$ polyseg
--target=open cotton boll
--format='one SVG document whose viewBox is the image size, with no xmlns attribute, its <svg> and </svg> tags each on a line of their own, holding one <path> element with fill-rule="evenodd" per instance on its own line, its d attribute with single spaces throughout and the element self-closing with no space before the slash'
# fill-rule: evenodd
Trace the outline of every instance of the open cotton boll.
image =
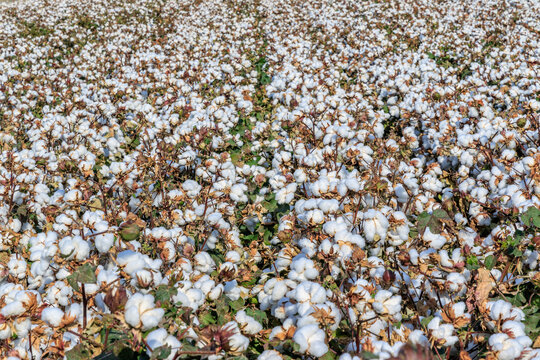
<svg viewBox="0 0 540 360">
<path fill-rule="evenodd" d="M 13 316 L 17 316 L 23 314 L 26 310 L 23 303 L 20 301 L 14 301 L 7 304 L 0 310 L 0 314 L 1 314 L 5 317 Z"/>
<path fill-rule="evenodd" d="M 380 314 L 388 314 L 394 316 L 396 319 L 396 321 L 399 321 L 401 316 L 400 312 L 401 310 L 401 296 L 397 295 L 394 296 L 393 293 L 387 290 L 379 290 L 375 296 L 374 301 L 372 305 L 374 310 Z"/>
<path fill-rule="evenodd" d="M 109 233 L 105 234 L 101 234 L 94 237 L 94 241 L 96 249 L 101 253 L 107 253 L 110 249 L 114 243 L 115 238 L 113 234 Z"/>
<path fill-rule="evenodd" d="M 234 334 L 229 338 L 229 345 L 232 352 L 237 353 L 242 353 L 248 348 L 249 344 L 249 338 L 242 335 L 239 328 L 237 323 L 234 320 L 225 324 L 222 328 L 228 330 Z"/>
<path fill-rule="evenodd" d="M 408 341 L 412 343 L 412 344 L 416 344 L 424 346 L 429 346 L 429 340 L 425 335 L 422 330 L 415 329 L 417 330 L 414 330 L 409 334 Z"/>
<path fill-rule="evenodd" d="M 241 310 L 236 313 L 235 319 L 239 325 L 239 327 L 243 333 L 250 335 L 254 335 L 260 332 L 263 328 L 261 324 L 252 317 L 246 314 L 245 310 Z"/>
<path fill-rule="evenodd" d="M 276 193 L 275 198 L 279 205 L 280 204 L 289 204 L 294 198 L 295 193 L 297 188 L 297 184 L 296 183 L 292 183 L 285 186 L 287 187 L 282 188 Z"/>
<path fill-rule="evenodd" d="M 257 360 L 281 360 L 283 359 L 281 355 L 278 351 L 272 350 L 266 350 L 260 354 L 257 358 Z"/>
<path fill-rule="evenodd" d="M 61 324 L 64 313 L 61 309 L 54 307 L 48 307 L 44 309 L 43 310 L 41 314 L 41 319 L 50 326 L 53 327 L 57 327 Z"/>
<path fill-rule="evenodd" d="M 140 327 L 144 330 L 148 330 L 157 325 L 161 320 L 164 314 L 164 310 L 160 308 L 155 308 L 154 301 L 154 297 L 151 295 L 144 295 L 140 293 L 136 293 L 128 299 L 125 305 L 125 319 L 128 324 L 136 328 Z"/>
<path fill-rule="evenodd" d="M 7 264 L 7 267 L 10 275 L 11 275 L 19 279 L 25 278 L 26 274 L 27 262 L 23 259 L 17 259 L 13 254 Z"/>
<path fill-rule="evenodd" d="M 303 255 L 299 255 L 294 258 L 290 266 L 291 271 L 289 272 L 288 277 L 289 279 L 298 281 L 309 280 L 315 279 L 319 273 L 314 264 L 312 260 L 307 258 Z"/>
<path fill-rule="evenodd" d="M 525 346 L 516 339 L 510 338 L 506 333 L 502 333 L 491 335 L 488 342 L 491 350 L 495 352 L 497 359 L 502 360 L 513 360 L 519 358 L 524 349 Z M 530 344 L 526 346 L 528 346 L 533 342 L 529 340 Z"/>
<path fill-rule="evenodd" d="M 437 339 L 443 346 L 451 346 L 455 344 L 459 340 L 457 336 L 453 336 L 454 330 L 453 325 L 449 324 L 441 324 L 441 318 L 435 316 L 428 324 L 427 328 L 431 333 L 433 337 Z"/>
<path fill-rule="evenodd" d="M 171 354 L 165 359 L 172 360 L 175 356 L 178 351 L 182 346 L 180 342 L 175 336 L 169 335 L 165 329 L 159 328 L 149 333 L 145 340 L 149 347 L 154 350 L 162 346 L 167 346 L 171 348 Z M 149 350 L 147 350 L 147 353 L 150 357 L 153 353 Z"/>
<path fill-rule="evenodd" d="M 499 320 L 511 319 L 515 321 L 522 321 L 525 317 L 525 316 L 522 310 L 513 306 L 512 304 L 503 300 L 498 300 L 494 301 L 488 302 L 488 308 L 490 312 L 490 318 L 496 321 Z"/>
<path fill-rule="evenodd" d="M 76 202 L 82 200 L 82 192 L 76 189 L 72 189 L 74 190 L 71 190 L 64 195 L 64 200 L 68 202 Z"/>
<path fill-rule="evenodd" d="M 195 269 L 203 273 L 209 273 L 215 269 L 215 262 L 207 252 L 203 251 L 204 252 L 200 252 L 194 257 Z"/>
<path fill-rule="evenodd" d="M 320 329 L 317 325 L 311 324 L 297 329 L 294 334 L 293 338 L 294 342 L 298 344 L 300 353 L 306 353 L 313 356 L 317 357 L 321 357 L 328 351 L 328 347 L 326 343 L 326 335 L 324 331 Z"/>
<path fill-rule="evenodd" d="M 4 340 L 10 338 L 12 335 L 12 330 L 10 326 L 7 322 L 3 322 L 5 323 L 0 324 L 0 340 Z"/>
<path fill-rule="evenodd" d="M 365 236 L 366 240 L 373 242 L 377 242 L 380 240 L 384 241 L 386 238 L 387 230 L 389 226 L 388 219 L 380 212 L 373 209 L 369 209 L 368 211 L 363 214 L 363 229 Z"/>
<path fill-rule="evenodd" d="M 438 250 L 439 249 L 443 247 L 447 241 L 445 237 L 439 234 L 434 234 L 431 232 L 429 227 L 426 227 L 423 236 L 423 240 L 427 242 L 431 248 Z"/>
<path fill-rule="evenodd" d="M 301 303 L 306 302 L 313 304 L 317 304 L 324 303 L 327 299 L 326 295 L 326 291 L 320 284 L 313 282 L 308 281 L 304 281 L 295 288 L 287 293 L 287 297 L 292 298 Z"/>
</svg>

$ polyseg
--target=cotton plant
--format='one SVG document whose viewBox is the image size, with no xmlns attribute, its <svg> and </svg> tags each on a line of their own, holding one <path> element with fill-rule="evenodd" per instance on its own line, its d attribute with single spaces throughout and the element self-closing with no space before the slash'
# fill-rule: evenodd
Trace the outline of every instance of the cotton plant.
<svg viewBox="0 0 540 360">
<path fill-rule="evenodd" d="M 401 359 L 452 356 L 493 359 L 538 358 L 534 298 L 538 286 L 540 183 L 538 68 L 537 14 L 531 4 L 519 0 L 487 18 L 478 12 L 495 4 L 488 0 L 473 5 L 459 0 L 450 9 L 438 3 L 352 3 L 321 0 L 301 4 L 288 0 L 134 2 L 71 0 L 53 3 L 40 1 L 0 3 L 0 85 L 0 357 L 11 359 L 86 358 L 123 347 L 134 356 L 224 358 L 235 356 L 273 360 L 308 357 Z"/>
</svg>

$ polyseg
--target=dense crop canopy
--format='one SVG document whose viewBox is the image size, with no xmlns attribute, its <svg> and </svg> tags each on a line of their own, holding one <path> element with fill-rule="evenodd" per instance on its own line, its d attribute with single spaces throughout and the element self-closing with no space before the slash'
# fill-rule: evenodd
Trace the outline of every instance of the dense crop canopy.
<svg viewBox="0 0 540 360">
<path fill-rule="evenodd" d="M 540 359 L 540 5 L 539 1 L 293 0 L 23 0 L 0 3 L 0 359 L 89 359 L 95 357 L 141 359 L 391 359 Z"/>
</svg>

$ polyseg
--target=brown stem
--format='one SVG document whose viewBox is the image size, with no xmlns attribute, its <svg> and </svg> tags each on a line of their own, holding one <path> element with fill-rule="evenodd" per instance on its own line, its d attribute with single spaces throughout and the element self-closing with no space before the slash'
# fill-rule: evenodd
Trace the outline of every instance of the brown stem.
<svg viewBox="0 0 540 360">
<path fill-rule="evenodd" d="M 82 298 L 83 308 L 83 329 L 86 329 L 87 323 L 87 301 L 85 289 L 85 285 L 83 282 L 81 285 Z"/>
</svg>

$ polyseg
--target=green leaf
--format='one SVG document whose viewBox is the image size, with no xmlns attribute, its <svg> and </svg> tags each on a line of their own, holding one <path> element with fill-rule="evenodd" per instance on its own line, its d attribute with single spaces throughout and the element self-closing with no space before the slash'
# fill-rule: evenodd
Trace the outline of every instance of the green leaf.
<svg viewBox="0 0 540 360">
<path fill-rule="evenodd" d="M 206 312 L 198 316 L 200 322 L 202 326 L 206 326 L 217 323 L 216 322 L 216 320 L 214 317 L 211 312 Z"/>
<path fill-rule="evenodd" d="M 122 227 L 119 233 L 122 239 L 126 241 L 131 241 L 136 239 L 140 236 L 141 229 L 137 224 L 133 223 L 129 224 Z"/>
<path fill-rule="evenodd" d="M 496 260 L 494 256 L 493 255 L 489 255 L 489 256 L 485 258 L 484 263 L 484 264 L 488 270 L 491 270 L 495 266 Z"/>
<path fill-rule="evenodd" d="M 164 302 L 166 301 L 170 301 L 172 297 L 176 295 L 179 292 L 173 287 L 168 286 L 166 285 L 159 285 L 155 293 L 155 299 L 158 301 Z"/>
<path fill-rule="evenodd" d="M 435 234 L 439 234 L 442 229 L 443 222 L 452 220 L 446 211 L 442 209 L 436 209 L 430 214 L 426 212 L 421 213 L 417 218 L 417 223 L 418 231 L 423 234 L 425 229 L 429 227 L 430 231 Z"/>
<path fill-rule="evenodd" d="M 366 351 L 362 351 L 361 354 L 361 358 L 364 359 L 368 360 L 375 359 L 379 359 L 379 356 L 373 353 Z"/>
<path fill-rule="evenodd" d="M 77 281 L 88 284 L 94 284 L 98 281 L 97 280 L 95 273 L 95 267 L 91 265 L 88 262 L 80 267 L 79 268 L 76 273 L 77 275 Z"/>
<path fill-rule="evenodd" d="M 421 324 L 423 327 L 427 327 L 429 323 L 434 317 L 435 316 L 429 316 L 427 317 L 426 317 L 421 320 Z"/>
<path fill-rule="evenodd" d="M 252 317 L 257 321 L 260 323 L 263 323 L 268 319 L 267 316 L 266 312 L 265 312 L 261 310 L 248 308 L 245 311 L 247 315 Z"/>
<path fill-rule="evenodd" d="M 160 346 L 155 349 L 154 348 L 152 353 L 151 360 L 161 360 L 165 359 L 169 357 L 172 351 L 170 346 L 164 345 L 166 346 Z"/>
<path fill-rule="evenodd" d="M 87 263 L 81 266 L 72 274 L 67 277 L 68 282 L 73 289 L 79 292 L 79 283 L 94 284 L 98 281 L 95 275 L 95 267 Z"/>
<path fill-rule="evenodd" d="M 91 354 L 82 344 L 78 344 L 70 350 L 65 353 L 66 357 L 67 360 L 86 360 L 90 358 Z"/>
<path fill-rule="evenodd" d="M 475 270 L 479 268 L 480 268 L 479 262 L 477 257 L 473 255 L 472 255 L 467 258 L 466 265 L 467 269 L 471 270 Z"/>
<path fill-rule="evenodd" d="M 333 352 L 329 351 L 318 359 L 323 360 L 332 360 L 336 359 L 336 357 Z"/>
<path fill-rule="evenodd" d="M 244 300 L 241 298 L 238 299 L 234 301 L 229 301 L 228 305 L 236 312 L 243 308 L 244 304 Z"/>
<path fill-rule="evenodd" d="M 529 207 L 528 209 L 521 217 L 522 222 L 527 226 L 531 226 L 533 225 L 536 227 L 540 227 L 540 209 L 539 209 L 535 207 Z"/>
</svg>

